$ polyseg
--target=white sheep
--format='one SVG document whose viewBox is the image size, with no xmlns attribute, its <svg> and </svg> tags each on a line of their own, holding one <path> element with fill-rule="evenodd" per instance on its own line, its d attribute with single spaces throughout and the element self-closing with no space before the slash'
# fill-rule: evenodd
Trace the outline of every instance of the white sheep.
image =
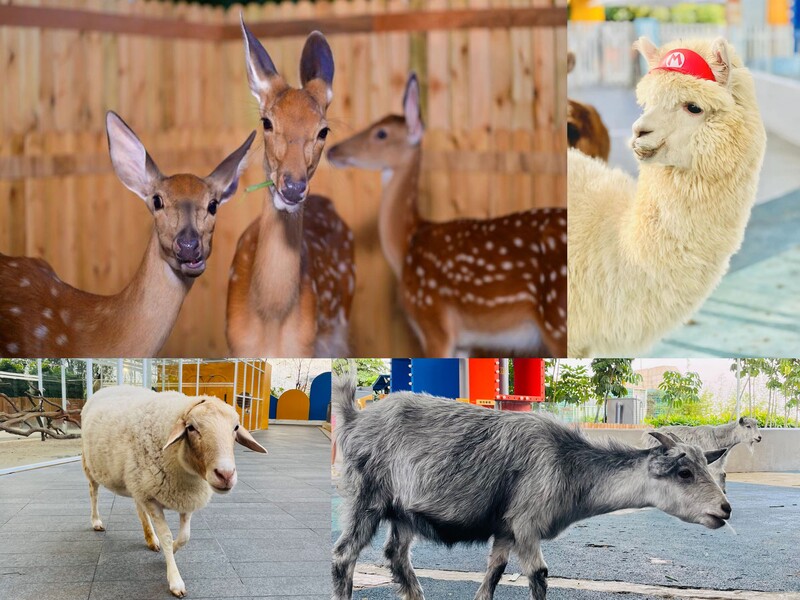
<svg viewBox="0 0 800 600">
<path fill-rule="evenodd" d="M 182 598 L 187 592 L 172 554 L 189 541 L 191 513 L 207 505 L 213 492 L 227 493 L 235 486 L 237 479 L 234 457 L 234 441 L 262 454 L 267 452 L 240 423 L 235 409 L 214 397 L 204 396 L 189 397 L 177 392 L 157 392 L 133 386 L 117 386 L 99 390 L 86 404 L 82 411 L 83 469 L 89 481 L 92 526 L 97 531 L 105 530 L 97 508 L 98 487 L 102 485 L 114 493 L 133 498 L 142 525 L 147 546 L 154 551 L 163 548 L 167 566 L 167 576 L 172 594 Z M 180 531 L 174 541 L 164 515 L 164 508 L 180 512 Z"/>
<path fill-rule="evenodd" d="M 644 37 L 635 44 L 652 69 L 637 85 L 637 99 L 645 111 L 634 124 L 632 146 L 640 165 L 638 183 L 622 171 L 574 150 L 569 151 L 568 212 L 568 293 L 569 357 L 608 356 L 635 356 L 644 352 L 671 329 L 687 320 L 710 294 L 728 269 L 730 256 L 740 247 L 755 197 L 767 137 L 757 107 L 753 78 L 725 40 L 674 42 L 659 50 Z M 679 71 L 690 66 L 706 68 L 709 79 Z"/>
</svg>

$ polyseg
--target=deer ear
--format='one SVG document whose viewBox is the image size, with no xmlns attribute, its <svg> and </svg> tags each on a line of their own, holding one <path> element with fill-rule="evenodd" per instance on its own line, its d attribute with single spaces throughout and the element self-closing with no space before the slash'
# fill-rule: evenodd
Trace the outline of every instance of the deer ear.
<svg viewBox="0 0 800 600">
<path fill-rule="evenodd" d="M 260 42 L 247 27 L 244 22 L 243 16 L 240 12 L 240 19 L 245 49 L 246 68 L 249 85 L 252 94 L 259 101 L 259 105 L 263 108 L 268 98 L 272 97 L 275 93 L 285 88 L 286 84 L 278 73 L 272 60 Z"/>
<path fill-rule="evenodd" d="M 662 444 L 662 445 L 668 449 L 675 447 L 676 443 L 674 439 L 663 433 L 656 431 L 652 431 L 648 433 Z"/>
<path fill-rule="evenodd" d="M 112 111 L 109 111 L 106 116 L 106 123 L 109 151 L 113 167 L 117 176 L 125 186 L 143 199 L 147 199 L 151 192 L 154 184 L 161 178 L 161 174 L 141 142 L 133 131 L 124 121 L 121 117 Z"/>
<path fill-rule="evenodd" d="M 206 182 L 217 190 L 219 204 L 224 203 L 234 195 L 238 187 L 239 178 L 246 166 L 246 155 L 256 135 L 254 130 L 243 144 L 220 163 L 212 173 L 206 177 Z"/>
<path fill-rule="evenodd" d="M 731 66 L 729 45 L 725 39 L 721 38 L 717 38 L 712 45 L 712 59 L 709 64 L 715 76 L 716 81 L 721 85 L 726 88 L 730 87 L 730 80 Z"/>
<path fill-rule="evenodd" d="M 236 442 L 256 452 L 267 454 L 269 452 L 255 440 L 250 433 L 250 432 L 240 425 L 236 431 Z"/>
<path fill-rule="evenodd" d="M 171 445 L 183 438 L 186 434 L 186 423 L 184 419 L 180 418 L 174 425 L 168 436 L 167 440 L 165 444 L 161 450 L 165 450 Z"/>
<path fill-rule="evenodd" d="M 406 86 L 403 100 L 403 104 L 405 119 L 408 131 L 408 142 L 415 145 L 420 143 L 424 132 L 424 127 L 421 115 L 420 96 L 420 92 L 419 83 L 416 74 L 412 72 L 409 78 Z"/>
<path fill-rule="evenodd" d="M 317 101 L 321 107 L 327 108 L 332 100 L 333 96 L 332 86 L 335 68 L 331 49 L 324 35 L 318 31 L 314 31 L 308 36 L 303 49 L 300 64 L 300 73 L 302 85 Z"/>
<path fill-rule="evenodd" d="M 633 43 L 633 49 L 638 51 L 644 58 L 648 64 L 650 69 L 658 65 L 659 59 L 659 54 L 658 49 L 649 38 L 643 36 Z"/>
</svg>

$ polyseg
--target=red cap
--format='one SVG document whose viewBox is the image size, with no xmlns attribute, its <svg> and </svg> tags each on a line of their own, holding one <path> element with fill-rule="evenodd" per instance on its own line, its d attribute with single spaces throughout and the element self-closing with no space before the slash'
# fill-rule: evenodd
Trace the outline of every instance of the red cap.
<svg viewBox="0 0 800 600">
<path fill-rule="evenodd" d="M 716 79 L 711 68 L 705 59 L 697 53 L 689 49 L 678 48 L 673 50 L 666 54 L 657 67 L 651 70 L 663 70 L 676 72 L 686 74 L 698 78 L 716 82 Z"/>
</svg>

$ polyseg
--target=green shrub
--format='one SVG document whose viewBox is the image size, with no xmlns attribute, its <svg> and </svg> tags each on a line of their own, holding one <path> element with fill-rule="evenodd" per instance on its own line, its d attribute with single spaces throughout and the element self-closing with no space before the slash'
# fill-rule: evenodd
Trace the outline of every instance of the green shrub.
<svg viewBox="0 0 800 600">
<path fill-rule="evenodd" d="M 672 425 L 686 425 L 690 426 L 709 425 L 720 425 L 733 421 L 735 417 L 733 412 L 725 411 L 721 413 L 700 415 L 694 414 L 687 414 L 678 412 L 668 415 L 665 414 L 653 417 L 648 417 L 644 419 L 645 423 L 655 428 Z M 794 428 L 798 427 L 797 422 L 791 417 L 786 421 L 782 415 L 773 415 L 770 419 L 770 426 L 779 428 L 783 427 L 790 428 Z M 743 416 L 755 418 L 761 428 L 766 426 L 767 415 L 765 410 L 757 410 L 750 414 L 743 414 Z"/>
</svg>

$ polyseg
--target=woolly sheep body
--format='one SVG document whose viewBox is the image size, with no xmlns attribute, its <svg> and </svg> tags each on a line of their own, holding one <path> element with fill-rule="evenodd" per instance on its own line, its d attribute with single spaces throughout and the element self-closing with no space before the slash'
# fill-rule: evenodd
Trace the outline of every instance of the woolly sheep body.
<svg viewBox="0 0 800 600">
<path fill-rule="evenodd" d="M 714 64 L 726 79 L 724 84 L 696 79 L 687 75 L 662 71 L 644 76 L 636 89 L 640 100 L 651 104 L 637 125 L 658 123 L 656 135 L 684 137 L 690 142 L 661 145 L 641 160 L 638 182 L 621 171 L 571 149 L 568 156 L 568 283 L 569 357 L 640 355 L 669 331 L 687 320 L 702 304 L 728 270 L 730 257 L 740 246 L 755 197 L 766 140 L 755 97 L 752 77 L 724 41 L 680 41 L 680 45 L 709 58 L 722 51 L 731 69 Z M 695 121 L 670 109 L 691 100 L 704 105 L 708 114 L 690 136 L 685 130 Z M 659 163 L 658 152 L 667 152 L 670 147 L 674 157 L 691 161 L 691 168 Z M 677 43 L 658 49 L 641 45 L 652 66 Z M 642 140 L 652 133 L 649 126 L 634 131 Z M 670 117 L 680 117 L 681 127 L 671 125 Z"/>
<path fill-rule="evenodd" d="M 198 399 L 175 392 L 156 392 L 133 386 L 121 386 L 99 390 L 87 403 L 82 412 L 83 465 L 94 480 L 115 493 L 141 500 L 148 498 L 155 499 L 166 508 L 184 513 L 194 512 L 207 504 L 213 492 L 207 481 L 198 475 L 188 472 L 177 462 L 177 447 L 163 448 L 175 423 Z"/>
</svg>

